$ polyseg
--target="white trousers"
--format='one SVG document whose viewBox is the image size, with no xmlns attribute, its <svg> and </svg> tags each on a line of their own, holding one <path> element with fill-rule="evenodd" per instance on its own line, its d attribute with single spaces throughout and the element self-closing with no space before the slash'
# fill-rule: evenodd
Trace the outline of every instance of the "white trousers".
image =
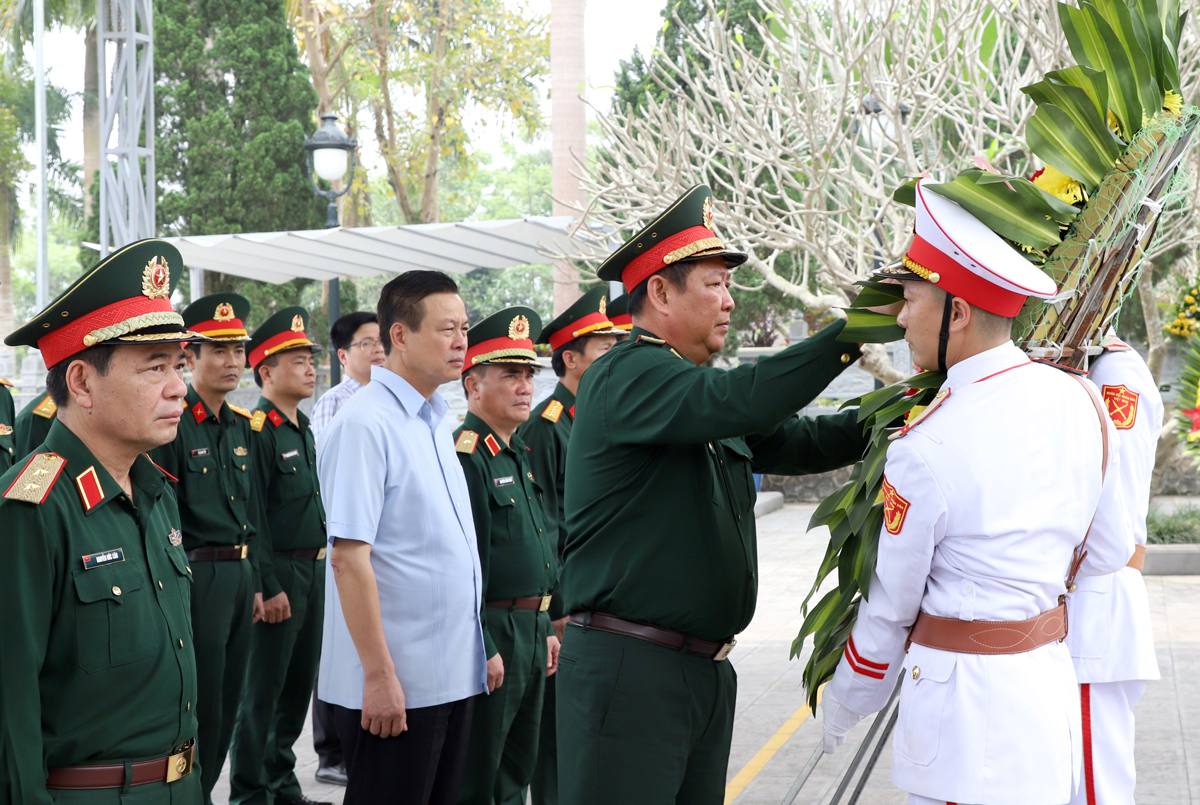
<svg viewBox="0 0 1200 805">
<path fill-rule="evenodd" d="M 948 803 L 941 800 L 937 800 L 922 796 L 909 793 L 908 805 L 967 805 L 962 803 Z"/>
<path fill-rule="evenodd" d="M 1082 684 L 1080 688 L 1084 761 L 1082 779 L 1069 805 L 1133 805 L 1136 779 L 1134 752 L 1135 729 L 1134 708 L 1144 693 L 1146 682 L 1138 681 Z"/>
</svg>

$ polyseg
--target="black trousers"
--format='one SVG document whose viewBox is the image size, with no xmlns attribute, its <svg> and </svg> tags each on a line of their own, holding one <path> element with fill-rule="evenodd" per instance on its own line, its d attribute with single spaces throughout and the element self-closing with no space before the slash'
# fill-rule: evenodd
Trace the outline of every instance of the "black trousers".
<svg viewBox="0 0 1200 805">
<path fill-rule="evenodd" d="M 330 704 L 349 780 L 343 803 L 351 805 L 456 805 L 465 765 L 474 698 L 425 708 L 407 709 L 407 731 L 384 740 L 361 727 L 362 711 Z"/>
<path fill-rule="evenodd" d="M 336 729 L 333 720 L 333 706 L 317 698 L 317 684 L 314 685 L 311 708 L 312 717 L 314 749 L 318 755 L 320 768 L 339 768 L 345 765 Z"/>
</svg>

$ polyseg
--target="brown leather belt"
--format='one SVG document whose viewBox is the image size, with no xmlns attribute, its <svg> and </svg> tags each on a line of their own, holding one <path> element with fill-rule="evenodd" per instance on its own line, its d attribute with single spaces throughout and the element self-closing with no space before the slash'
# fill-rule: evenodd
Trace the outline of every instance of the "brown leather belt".
<svg viewBox="0 0 1200 805">
<path fill-rule="evenodd" d="M 933 616 L 921 611 L 909 632 L 906 648 L 912 643 L 936 649 L 966 654 L 999 655 L 1020 654 L 1065 638 L 1067 633 L 1066 604 L 1060 605 L 1033 618 L 1021 621 L 969 621 Z"/>
<path fill-rule="evenodd" d="M 324 559 L 327 553 L 327 547 L 320 548 L 274 551 L 274 555 L 289 556 L 294 558 L 309 559 Z"/>
<path fill-rule="evenodd" d="M 699 655 L 717 661 L 725 660 L 729 655 L 736 644 L 736 640 L 731 638 L 728 642 L 722 643 L 693 638 L 677 632 L 599 612 L 580 612 L 569 615 L 569 622 L 585 628 L 633 637 L 670 649 Z"/>
<path fill-rule="evenodd" d="M 186 551 L 187 559 L 192 562 L 205 561 L 221 561 L 246 559 L 248 551 L 248 546 L 244 545 L 202 547 Z"/>
<path fill-rule="evenodd" d="M 525 597 L 509 599 L 504 599 L 486 602 L 488 607 L 492 607 L 505 609 L 532 610 L 541 612 L 548 611 L 552 597 L 549 593 L 544 595 L 535 597 Z"/>
<path fill-rule="evenodd" d="M 1126 566 L 1136 569 L 1140 572 L 1144 572 L 1145 558 L 1147 549 L 1145 545 L 1136 545 L 1135 550 L 1133 555 Z"/>
<path fill-rule="evenodd" d="M 49 769 L 46 785 L 47 789 L 97 789 L 124 788 L 126 780 L 124 763 L 112 764 L 70 766 Z M 171 783 L 190 774 L 193 768 L 194 740 L 189 742 L 181 752 L 159 759 L 131 763 L 129 785 L 134 786 L 159 782 Z"/>
</svg>

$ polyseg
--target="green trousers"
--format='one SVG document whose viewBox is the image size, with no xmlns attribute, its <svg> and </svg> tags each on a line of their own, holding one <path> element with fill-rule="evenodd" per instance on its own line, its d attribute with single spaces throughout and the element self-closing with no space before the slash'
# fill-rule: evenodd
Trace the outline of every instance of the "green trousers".
<svg viewBox="0 0 1200 805">
<path fill-rule="evenodd" d="M 162 782 L 131 786 L 125 792 L 120 788 L 96 789 L 49 789 L 50 798 L 57 805 L 200 805 L 202 794 L 199 774 L 193 773 L 172 783 Z"/>
<path fill-rule="evenodd" d="M 276 625 L 262 622 L 253 625 L 244 696 L 238 713 L 230 755 L 230 805 L 268 805 L 301 797 L 302 790 L 294 772 L 295 758 L 293 747 L 303 728 L 319 663 L 324 609 L 325 559 L 299 559 L 276 555 L 273 559 L 276 576 L 288 596 L 292 617 Z"/>
<path fill-rule="evenodd" d="M 193 575 L 191 611 L 197 670 L 197 692 L 196 715 L 198 724 L 196 764 L 198 768 L 205 805 L 212 805 L 211 793 L 218 780 L 229 749 L 238 708 L 242 696 L 250 645 L 254 594 L 250 561 L 243 559 L 239 561 L 204 561 L 191 563 Z"/>
<path fill-rule="evenodd" d="M 529 785 L 536 761 L 545 685 L 548 647 L 546 641 L 552 630 L 548 614 L 529 610 L 506 610 L 491 608 L 488 613 L 487 628 L 504 663 L 504 683 L 493 692 L 476 696 L 463 780 L 459 797 L 459 805 L 524 805 L 524 788 Z"/>
<path fill-rule="evenodd" d="M 557 675 L 546 678 L 537 761 L 530 787 L 532 805 L 558 805 L 558 766 L 556 708 L 556 683 Z"/>
<path fill-rule="evenodd" d="M 664 648 L 639 639 L 567 625 L 556 682 L 559 765 L 559 800 L 565 805 L 723 805 L 736 697 L 736 674 L 728 661 L 717 661 Z"/>
</svg>

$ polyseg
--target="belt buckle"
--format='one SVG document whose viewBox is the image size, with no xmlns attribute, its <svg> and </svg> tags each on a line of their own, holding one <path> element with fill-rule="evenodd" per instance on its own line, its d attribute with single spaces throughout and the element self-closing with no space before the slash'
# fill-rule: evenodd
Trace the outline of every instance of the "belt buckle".
<svg viewBox="0 0 1200 805">
<path fill-rule="evenodd" d="M 323 547 L 317 551 L 316 560 L 322 560 L 326 558 L 327 552 L 327 547 Z"/>
<path fill-rule="evenodd" d="M 736 639 L 732 639 L 723 645 L 713 658 L 714 661 L 724 661 L 731 653 L 737 642 Z"/>
<path fill-rule="evenodd" d="M 244 544 L 239 547 L 241 548 L 240 555 L 240 559 L 246 559 L 248 554 L 248 545 Z"/>
<path fill-rule="evenodd" d="M 549 609 L 552 598 L 552 594 L 546 594 L 541 597 L 541 602 L 539 606 L 539 612 L 545 612 Z"/>
<path fill-rule="evenodd" d="M 167 758 L 166 783 L 171 783 L 189 775 L 193 769 L 195 744 L 193 742 L 182 751 Z"/>
</svg>

